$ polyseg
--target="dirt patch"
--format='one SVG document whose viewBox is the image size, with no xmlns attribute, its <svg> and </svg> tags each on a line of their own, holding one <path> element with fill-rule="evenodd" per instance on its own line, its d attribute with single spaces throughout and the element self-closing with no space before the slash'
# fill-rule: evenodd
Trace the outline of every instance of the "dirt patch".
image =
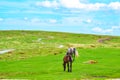
<svg viewBox="0 0 120 80">
<path fill-rule="evenodd" d="M 94 64 L 99 63 L 95 60 L 89 60 L 82 63 L 89 64 Z"/>
<path fill-rule="evenodd" d="M 97 41 L 100 43 L 105 43 L 103 42 L 108 41 L 112 39 L 108 37 L 109 38 L 102 38 Z"/>
</svg>

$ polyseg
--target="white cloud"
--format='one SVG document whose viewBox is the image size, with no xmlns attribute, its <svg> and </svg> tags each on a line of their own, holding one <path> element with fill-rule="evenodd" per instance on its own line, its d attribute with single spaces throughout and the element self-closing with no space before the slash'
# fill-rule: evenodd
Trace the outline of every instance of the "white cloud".
<svg viewBox="0 0 120 80">
<path fill-rule="evenodd" d="M 116 10 L 120 9 L 120 2 L 112 2 L 107 6 L 109 7 Z"/>
<path fill-rule="evenodd" d="M 36 3 L 37 6 L 49 7 L 47 8 L 52 7 L 56 7 L 57 9 L 58 5 L 57 1 L 55 1 L 55 0 L 51 2 L 52 1 L 45 0 L 47 1 L 37 2 Z"/>
<path fill-rule="evenodd" d="M 31 21 L 33 23 L 38 23 L 42 21 L 38 18 L 32 18 Z"/>
<path fill-rule="evenodd" d="M 79 2 L 81 1 L 77 0 L 60 0 L 61 7 L 62 6 L 66 8 L 84 8 L 86 6 L 83 4 Z"/>
<path fill-rule="evenodd" d="M 62 5 L 60 6 L 63 6 L 67 8 L 74 8 L 79 9 L 92 10 L 97 10 L 101 8 L 106 6 L 106 4 L 102 3 L 89 4 L 81 3 L 80 0 L 60 0 L 60 2 Z"/>
<path fill-rule="evenodd" d="M 70 26 L 77 26 L 82 23 L 83 23 L 83 20 L 79 17 L 65 17 L 61 20 L 62 24 Z"/>
<path fill-rule="evenodd" d="M 99 27 L 96 27 L 92 29 L 92 31 L 97 32 L 104 33 L 108 33 L 115 32 L 115 30 L 120 30 L 120 26 L 113 26 L 109 29 L 103 29 Z"/>
<path fill-rule="evenodd" d="M 92 29 L 92 31 L 97 32 L 102 32 L 102 29 L 100 27 L 96 27 Z"/>
<path fill-rule="evenodd" d="M 106 6 L 106 4 L 102 3 L 96 3 L 94 4 L 84 4 L 86 5 L 85 9 L 88 10 L 98 10 L 102 8 L 105 8 Z"/>
<path fill-rule="evenodd" d="M 87 23 L 91 23 L 93 21 L 91 19 L 87 19 L 86 21 Z"/>
<path fill-rule="evenodd" d="M 108 33 L 113 32 L 113 29 L 103 29 L 99 27 L 96 27 L 92 29 L 92 31 L 97 32 L 104 33 Z"/>
<path fill-rule="evenodd" d="M 120 29 L 120 26 L 112 26 L 112 29 Z"/>
<path fill-rule="evenodd" d="M 24 20 L 27 21 L 28 19 L 28 17 L 24 17 Z"/>
<path fill-rule="evenodd" d="M 54 19 L 49 19 L 49 22 L 52 23 L 56 23 L 58 21 Z"/>
<path fill-rule="evenodd" d="M 1 18 L 0 17 L 0 21 L 3 21 L 5 19 Z"/>
<path fill-rule="evenodd" d="M 58 0 L 51 1 L 45 0 L 47 1 L 37 2 L 36 5 L 39 6 L 51 8 L 55 8 L 62 7 L 71 9 L 74 8 L 72 9 L 77 9 L 92 10 L 99 10 L 103 8 L 106 9 L 110 8 L 111 9 L 117 10 L 120 9 L 120 2 L 112 2 L 108 4 L 102 3 L 93 3 L 95 4 L 87 3 L 83 3 L 79 0 L 60 0 L 56 1 Z"/>
<path fill-rule="evenodd" d="M 48 24 L 52 23 L 53 24 L 57 23 L 57 20 L 55 19 L 47 19 L 37 18 L 34 18 L 30 19 L 31 24 L 32 23 L 39 24 Z"/>
</svg>

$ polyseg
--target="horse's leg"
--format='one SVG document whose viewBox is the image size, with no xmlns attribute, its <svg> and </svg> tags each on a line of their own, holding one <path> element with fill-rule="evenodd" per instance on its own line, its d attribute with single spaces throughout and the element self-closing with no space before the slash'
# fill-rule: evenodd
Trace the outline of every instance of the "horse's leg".
<svg viewBox="0 0 120 80">
<path fill-rule="evenodd" d="M 63 63 L 64 71 L 66 70 L 66 63 L 65 62 Z"/>
<path fill-rule="evenodd" d="M 69 68 L 69 61 L 67 64 L 68 69 L 68 73 L 70 71 Z"/>
<path fill-rule="evenodd" d="M 70 62 L 69 60 L 70 66 L 70 72 L 72 72 L 72 57 L 70 55 L 69 59 L 70 57 Z"/>
<path fill-rule="evenodd" d="M 72 62 L 70 62 L 70 72 L 72 72 Z"/>
</svg>

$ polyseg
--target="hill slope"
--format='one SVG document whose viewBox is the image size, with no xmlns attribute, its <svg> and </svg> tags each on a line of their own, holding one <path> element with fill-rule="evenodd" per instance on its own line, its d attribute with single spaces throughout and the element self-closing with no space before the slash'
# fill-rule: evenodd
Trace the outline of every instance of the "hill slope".
<svg viewBox="0 0 120 80">
<path fill-rule="evenodd" d="M 25 79 L 40 79 L 44 80 L 48 79 L 53 80 L 58 80 L 73 79 L 90 78 L 94 79 L 109 78 L 120 78 L 119 58 L 120 54 L 119 55 L 120 47 L 120 37 L 114 36 L 102 36 L 98 35 L 80 34 L 63 33 L 55 32 L 35 31 L 0 31 L 0 51 L 3 51 L 12 49 L 13 50 L 3 54 L 0 54 L 0 78 L 14 78 L 20 79 L 18 78 Z M 70 74 L 63 72 L 62 63 L 62 59 L 66 52 L 68 44 L 70 44 L 74 45 L 77 49 L 80 55 L 73 64 L 73 72 Z M 93 64 L 85 64 L 85 62 L 90 60 L 94 60 L 98 62 L 99 63 Z"/>
</svg>

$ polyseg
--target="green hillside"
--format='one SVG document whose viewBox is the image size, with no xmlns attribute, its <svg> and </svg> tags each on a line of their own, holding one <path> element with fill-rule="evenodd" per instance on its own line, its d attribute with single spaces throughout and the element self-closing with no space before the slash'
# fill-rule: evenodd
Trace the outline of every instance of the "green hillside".
<svg viewBox="0 0 120 80">
<path fill-rule="evenodd" d="M 100 80 L 111 79 L 120 78 L 120 60 L 120 37 L 118 36 L 110 36 L 83 34 L 79 34 L 65 33 L 57 32 L 37 31 L 0 31 L 0 51 L 11 50 L 13 50 L 4 53 L 0 52 L 0 79 L 20 79 L 41 80 L 78 80 L 85 79 Z M 64 73 L 62 64 L 63 60 L 63 57 L 66 53 L 69 44 L 70 44 L 74 45 L 77 49 L 79 53 L 79 57 L 75 57 L 77 58 L 73 64 L 73 72 L 71 73 L 65 72 Z M 94 60 L 98 63 L 92 64 L 87 63 L 91 60 Z"/>
</svg>

